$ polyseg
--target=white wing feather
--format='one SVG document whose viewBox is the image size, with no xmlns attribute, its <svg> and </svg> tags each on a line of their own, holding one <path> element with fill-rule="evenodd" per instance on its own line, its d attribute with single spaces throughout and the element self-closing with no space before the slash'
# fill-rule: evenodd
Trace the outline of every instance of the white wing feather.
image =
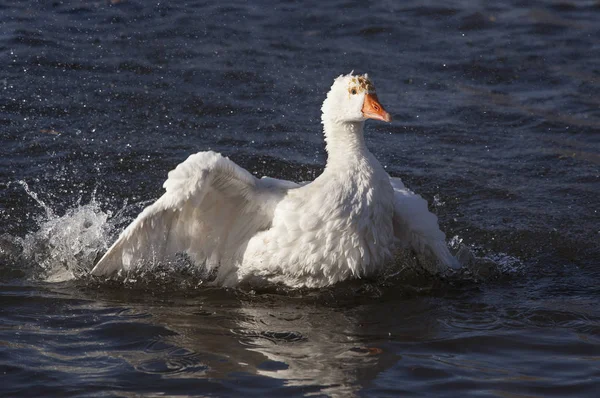
<svg viewBox="0 0 600 398">
<path fill-rule="evenodd" d="M 92 271 L 92 275 L 109 275 L 122 269 L 127 271 L 146 261 L 167 261 L 177 253 L 184 252 L 198 265 L 204 265 L 209 272 L 221 263 L 232 265 L 236 257 L 243 251 L 248 240 L 259 231 L 268 228 L 271 223 L 275 206 L 288 190 L 299 186 L 291 182 L 267 178 L 259 180 L 231 161 L 214 152 L 203 152 L 192 155 L 170 172 L 164 186 L 166 193 L 153 204 L 144 209 L 141 213 L 121 234 L 118 239 L 96 265 Z"/>
<path fill-rule="evenodd" d="M 439 228 L 437 216 L 429 212 L 427 202 L 419 195 L 406 188 L 399 178 L 390 177 L 390 181 L 395 192 L 394 227 L 394 233 L 399 242 L 413 249 L 421 261 L 422 265 L 434 272 L 443 272 L 450 268 L 460 268 L 460 264 L 449 251 L 445 241 L 445 235 Z"/>
</svg>

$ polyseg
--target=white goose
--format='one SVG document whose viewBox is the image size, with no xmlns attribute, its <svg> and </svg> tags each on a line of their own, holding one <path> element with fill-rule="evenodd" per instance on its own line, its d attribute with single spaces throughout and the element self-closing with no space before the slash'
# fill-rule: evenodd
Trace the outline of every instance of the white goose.
<svg viewBox="0 0 600 398">
<path fill-rule="evenodd" d="M 202 152 L 192 155 L 169 174 L 164 186 L 166 193 L 143 211 L 121 234 L 118 239 L 92 270 L 92 275 L 109 275 L 120 270 L 128 271 L 150 261 L 167 261 L 177 253 L 184 252 L 198 265 L 215 275 L 214 284 L 233 286 L 245 281 L 280 283 L 293 287 L 323 287 L 352 277 L 357 278 L 374 273 L 393 261 L 398 250 L 412 249 L 427 269 L 435 274 L 460 265 L 447 249 L 444 233 L 438 227 L 437 217 L 428 211 L 426 201 L 406 188 L 400 179 L 390 177 L 365 145 L 363 133 L 365 119 L 369 118 L 389 122 L 391 118 L 378 101 L 374 87 L 368 77 L 349 74 L 337 77 L 322 106 L 322 117 L 328 157 L 324 172 L 311 183 L 301 185 L 287 181 L 269 178 L 258 179 L 228 159 L 214 152 Z"/>
</svg>

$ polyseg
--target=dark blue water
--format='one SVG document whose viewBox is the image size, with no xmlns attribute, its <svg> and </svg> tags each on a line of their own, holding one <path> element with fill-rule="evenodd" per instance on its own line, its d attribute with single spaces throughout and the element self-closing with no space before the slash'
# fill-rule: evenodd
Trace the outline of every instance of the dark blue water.
<svg viewBox="0 0 600 398">
<path fill-rule="evenodd" d="M 599 1 L 408 1 L 251 2 L 56 0 L 58 1 L 0 1 L 0 352 L 1 396 L 131 396 L 135 395 L 266 396 L 596 396 L 600 385 L 600 7 Z M 87 276 L 89 269 L 132 217 L 159 195 L 167 172 L 194 152 L 211 149 L 221 152 L 255 174 L 301 181 L 313 179 L 323 168 L 325 156 L 320 123 L 320 105 L 335 76 L 352 71 L 370 73 L 381 101 L 396 119 L 391 125 L 367 123 L 367 144 L 389 172 L 428 199 L 455 251 L 464 246 L 476 257 L 466 272 L 444 281 L 411 271 L 393 272 L 376 280 L 353 281 L 319 291 L 289 291 L 274 287 L 261 292 L 206 288 L 193 269 L 165 269 L 110 284 Z"/>
</svg>

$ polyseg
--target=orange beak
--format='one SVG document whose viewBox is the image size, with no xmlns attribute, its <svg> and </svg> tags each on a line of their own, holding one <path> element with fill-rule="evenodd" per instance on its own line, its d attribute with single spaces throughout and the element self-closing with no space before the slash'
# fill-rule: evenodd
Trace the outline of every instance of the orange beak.
<svg viewBox="0 0 600 398">
<path fill-rule="evenodd" d="M 392 119 L 391 115 L 387 112 L 379 102 L 376 94 L 371 94 L 367 93 L 365 96 L 362 111 L 364 117 L 387 122 L 390 122 Z"/>
</svg>

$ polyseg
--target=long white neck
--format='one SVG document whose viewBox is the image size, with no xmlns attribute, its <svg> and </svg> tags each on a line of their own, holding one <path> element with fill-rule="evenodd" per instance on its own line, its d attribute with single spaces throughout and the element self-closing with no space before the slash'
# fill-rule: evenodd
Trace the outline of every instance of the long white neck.
<svg viewBox="0 0 600 398">
<path fill-rule="evenodd" d="M 364 130 L 364 122 L 343 122 L 332 120 L 323 119 L 324 132 L 326 144 L 326 148 L 328 155 L 327 167 L 336 166 L 341 166 L 346 165 L 356 159 L 364 158 L 369 152 L 365 145 L 363 132 Z"/>
</svg>

